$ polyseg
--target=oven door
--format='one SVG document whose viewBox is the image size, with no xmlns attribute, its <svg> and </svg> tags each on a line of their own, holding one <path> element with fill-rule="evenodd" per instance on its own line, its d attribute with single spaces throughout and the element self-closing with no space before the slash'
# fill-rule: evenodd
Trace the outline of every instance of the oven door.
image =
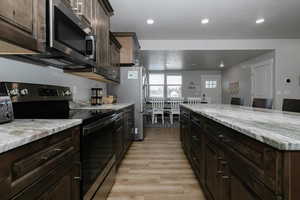
<svg viewBox="0 0 300 200">
<path fill-rule="evenodd" d="M 59 52 L 71 58 L 75 61 L 79 61 L 88 65 L 94 66 L 94 61 L 90 58 L 94 58 L 95 48 L 95 40 L 93 36 L 91 36 L 91 29 L 88 25 L 83 22 L 76 16 L 71 8 L 65 4 L 64 0 L 48 0 L 47 19 L 47 37 L 48 47 L 50 47 L 50 50 L 54 50 Z"/>
<path fill-rule="evenodd" d="M 82 171 L 83 175 L 82 184 L 82 192 L 84 200 L 88 200 L 92 199 L 95 194 L 115 163 L 115 158 L 113 146 L 113 136 L 115 124 L 115 120 L 119 117 L 116 113 L 115 115 L 107 117 L 84 127 L 83 128 L 82 138 L 81 143 L 81 149 Z"/>
</svg>

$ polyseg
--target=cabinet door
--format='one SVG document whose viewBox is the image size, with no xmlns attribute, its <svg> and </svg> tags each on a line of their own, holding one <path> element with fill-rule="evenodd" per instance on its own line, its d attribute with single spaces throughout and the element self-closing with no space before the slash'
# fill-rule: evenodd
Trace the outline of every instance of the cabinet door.
<svg viewBox="0 0 300 200">
<path fill-rule="evenodd" d="M 45 33 L 45 0 L 0 0 L 0 39 L 23 48 L 23 50 L 16 47 L 15 49 L 10 49 L 11 53 L 14 53 L 14 51 L 21 53 L 20 50 L 24 53 L 28 53 L 25 49 L 36 51 L 42 51 L 41 46 L 45 39 Z"/>
<path fill-rule="evenodd" d="M 116 158 L 117 164 L 118 162 L 118 165 L 121 160 L 124 148 L 123 147 L 123 126 L 120 126 L 115 132 L 114 139 L 113 137 L 114 143 L 114 147 Z"/>
<path fill-rule="evenodd" d="M 219 191 L 218 176 L 218 168 L 219 164 L 218 157 L 218 153 L 216 149 L 212 146 L 208 144 L 206 144 L 205 159 L 206 157 L 205 170 L 206 172 L 205 177 L 205 181 L 207 189 L 209 192 L 212 198 L 212 199 L 217 200 L 219 195 Z"/>
<path fill-rule="evenodd" d="M 239 178 L 232 173 L 231 174 L 230 180 L 229 195 L 229 200 L 261 200 L 261 199 L 257 197 L 250 192 L 247 187 L 243 185 L 243 184 L 239 179 Z"/>
<path fill-rule="evenodd" d="M 44 177 L 26 189 L 21 193 L 11 200 L 25 200 L 30 199 L 35 200 L 61 200 L 59 199 L 68 200 L 80 200 L 80 177 L 81 179 L 79 160 L 79 153 L 78 155 L 74 155 L 74 158 L 66 159 L 65 163 L 54 169 L 50 171 L 48 175 Z"/>
<path fill-rule="evenodd" d="M 12 23 L 16 26 L 30 33 L 33 33 L 33 22 L 34 8 L 33 3 L 34 5 L 34 0 L 1 0 L 0 3 L 0 16 L 5 20 Z"/>
<path fill-rule="evenodd" d="M 110 59 L 110 55 L 109 36 L 110 22 L 110 18 L 106 13 L 104 9 L 101 4 L 97 1 L 96 2 L 95 7 L 96 11 L 95 20 L 97 42 L 96 46 L 97 58 L 97 67 L 105 67 L 109 66 Z"/>
<path fill-rule="evenodd" d="M 83 20 L 89 24 L 93 23 L 92 22 L 92 0 L 68 0 L 70 3 L 72 8 L 77 15 Z"/>
</svg>

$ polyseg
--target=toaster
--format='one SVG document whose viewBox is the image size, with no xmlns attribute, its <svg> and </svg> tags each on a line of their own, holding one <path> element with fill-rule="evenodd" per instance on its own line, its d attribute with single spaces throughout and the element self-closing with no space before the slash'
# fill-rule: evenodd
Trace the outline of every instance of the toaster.
<svg viewBox="0 0 300 200">
<path fill-rule="evenodd" d="M 5 84 L 0 82 L 0 124 L 3 123 L 9 122 L 13 120 L 14 118 L 12 102 L 10 97 L 7 92 Z"/>
</svg>

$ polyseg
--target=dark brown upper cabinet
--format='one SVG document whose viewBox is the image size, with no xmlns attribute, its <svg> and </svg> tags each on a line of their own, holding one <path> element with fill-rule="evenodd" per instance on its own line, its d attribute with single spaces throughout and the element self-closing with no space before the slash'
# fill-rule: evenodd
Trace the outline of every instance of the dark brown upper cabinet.
<svg viewBox="0 0 300 200">
<path fill-rule="evenodd" d="M 111 53 L 110 56 L 110 60 L 111 66 L 116 67 L 120 67 L 120 51 L 122 47 L 118 40 L 116 38 L 113 34 L 113 33 L 110 32 L 110 49 Z"/>
<path fill-rule="evenodd" d="M 92 24 L 93 10 L 92 4 L 93 4 L 92 0 L 70 0 L 70 1 L 72 8 L 77 15 L 84 21 L 90 25 Z"/>
<path fill-rule="evenodd" d="M 0 54 L 27 54 L 36 53 L 43 50 L 43 42 L 45 39 L 45 20 L 44 16 L 45 10 L 45 0 L 1 0 L 0 3 Z"/>
<path fill-rule="evenodd" d="M 110 18 L 113 14 L 113 10 L 110 4 L 107 0 L 94 0 L 95 18 L 93 24 L 93 28 L 94 28 L 97 41 L 96 46 L 96 54 L 97 68 L 106 67 L 110 66 L 110 33 L 109 35 L 110 27 Z"/>
<path fill-rule="evenodd" d="M 121 66 L 128 66 L 139 65 L 140 62 L 139 57 L 140 46 L 136 33 L 132 32 L 115 32 L 114 35 L 115 36 L 122 46 L 120 53 Z"/>
</svg>

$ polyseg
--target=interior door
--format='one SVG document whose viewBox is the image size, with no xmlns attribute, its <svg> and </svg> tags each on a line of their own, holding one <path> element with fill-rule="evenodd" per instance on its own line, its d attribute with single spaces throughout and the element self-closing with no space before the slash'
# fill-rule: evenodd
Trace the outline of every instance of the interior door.
<svg viewBox="0 0 300 200">
<path fill-rule="evenodd" d="M 215 104 L 221 104 L 222 95 L 221 82 L 221 75 L 202 75 L 201 78 L 201 92 L 202 96 L 204 93 L 205 95 L 210 102 L 210 103 Z"/>
<path fill-rule="evenodd" d="M 255 98 L 262 98 L 273 99 L 273 59 L 260 63 L 257 64 L 252 67 L 252 76 L 251 78 L 252 82 L 252 99 Z"/>
</svg>

